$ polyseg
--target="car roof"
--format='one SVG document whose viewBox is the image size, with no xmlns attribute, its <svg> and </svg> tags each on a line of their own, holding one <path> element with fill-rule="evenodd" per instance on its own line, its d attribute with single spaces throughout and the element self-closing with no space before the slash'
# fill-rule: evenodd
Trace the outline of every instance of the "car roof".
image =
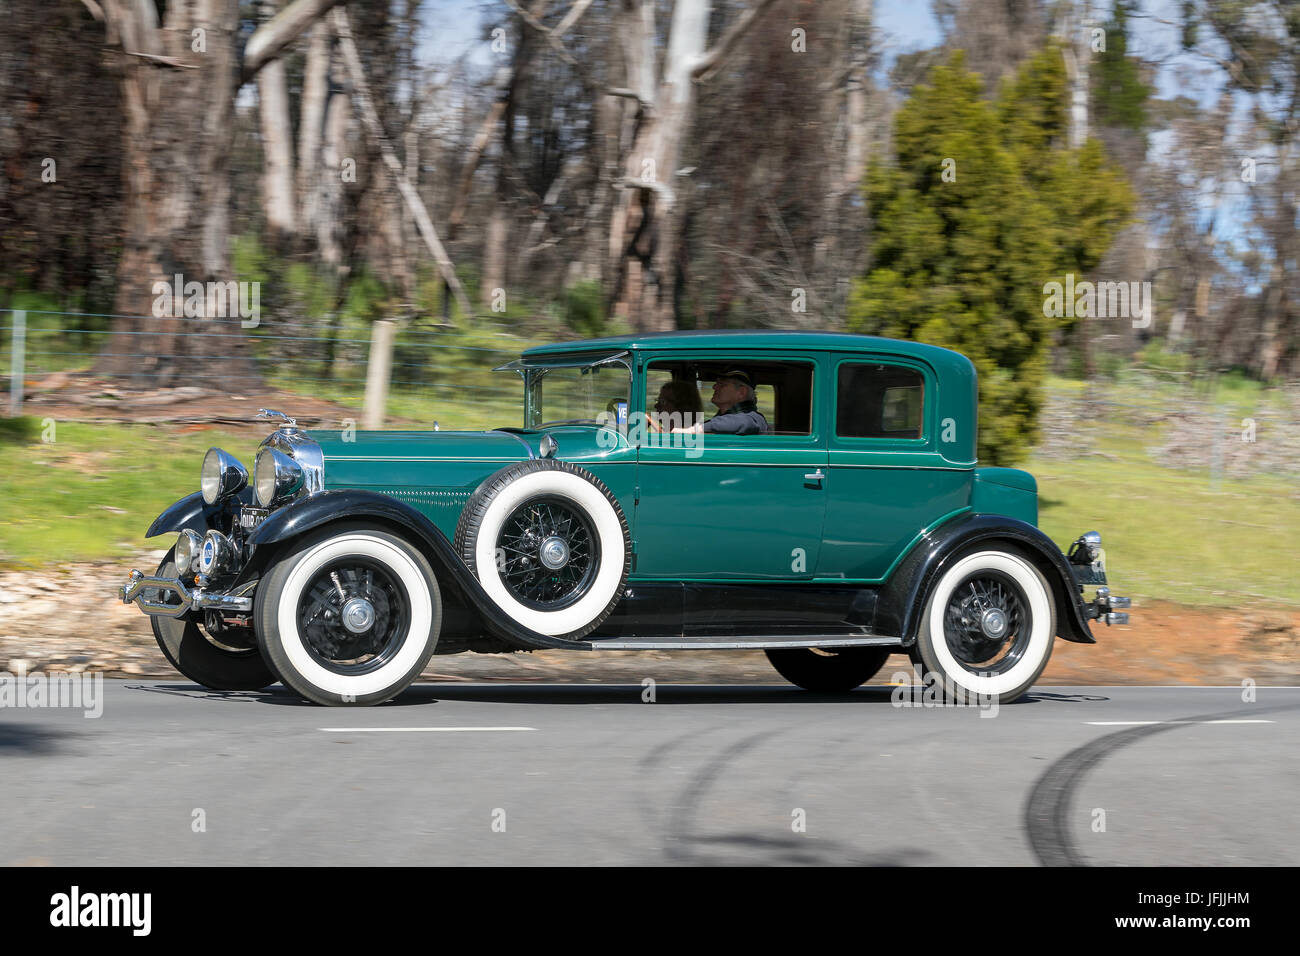
<svg viewBox="0 0 1300 956">
<path fill-rule="evenodd" d="M 835 332 L 755 329 L 751 330 L 702 330 L 644 333 L 556 343 L 533 347 L 523 353 L 524 358 L 533 359 L 593 352 L 708 350 L 724 349 L 785 351 L 804 350 L 847 352 L 870 352 L 909 356 L 923 360 L 935 367 L 970 366 L 969 360 L 959 353 L 936 346 L 898 339 Z"/>
</svg>

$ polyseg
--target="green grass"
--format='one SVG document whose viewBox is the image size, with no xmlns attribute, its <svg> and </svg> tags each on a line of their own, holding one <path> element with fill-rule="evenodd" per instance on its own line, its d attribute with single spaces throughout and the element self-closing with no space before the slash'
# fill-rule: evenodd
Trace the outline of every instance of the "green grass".
<svg viewBox="0 0 1300 956">
<path fill-rule="evenodd" d="M 37 421 L 18 434 L 15 426 L 0 434 L 0 567 L 56 566 L 66 562 L 117 557 L 146 547 L 145 531 L 153 518 L 171 503 L 198 488 L 198 474 L 205 450 L 220 444 L 250 466 L 258 438 L 251 432 L 241 436 L 215 429 L 191 430 L 169 427 L 57 423 L 50 443 L 42 440 L 42 428 Z"/>
<path fill-rule="evenodd" d="M 1023 466 L 1039 479 L 1040 527 L 1062 546 L 1087 530 L 1101 531 L 1113 590 L 1118 594 L 1170 600 L 1187 605 L 1240 606 L 1261 602 L 1300 604 L 1300 580 L 1294 571 L 1300 564 L 1300 502 L 1290 481 L 1260 478 L 1221 481 L 1215 491 L 1207 474 L 1173 470 L 1135 460 L 1110 461 L 1087 458 L 1069 462 L 1032 459 Z"/>
</svg>

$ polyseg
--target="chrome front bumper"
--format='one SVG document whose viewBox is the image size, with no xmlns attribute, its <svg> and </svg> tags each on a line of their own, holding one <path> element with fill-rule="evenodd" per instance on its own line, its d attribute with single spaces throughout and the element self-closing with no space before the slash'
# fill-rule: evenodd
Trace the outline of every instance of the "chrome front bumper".
<svg viewBox="0 0 1300 956">
<path fill-rule="evenodd" d="M 127 584 L 118 589 L 118 595 L 123 604 L 136 603 L 146 614 L 176 618 L 193 609 L 204 610 L 210 609 L 246 613 L 252 610 L 253 600 L 252 593 L 258 581 L 247 582 L 230 593 L 217 593 L 205 591 L 200 587 L 191 588 L 178 579 L 148 576 L 137 570 L 131 570 Z M 169 595 L 174 596 L 176 601 L 167 599 Z"/>
</svg>

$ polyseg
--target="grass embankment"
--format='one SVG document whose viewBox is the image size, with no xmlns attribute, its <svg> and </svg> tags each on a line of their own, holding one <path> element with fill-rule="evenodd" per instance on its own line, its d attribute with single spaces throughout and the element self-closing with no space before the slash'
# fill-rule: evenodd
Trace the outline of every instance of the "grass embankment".
<svg viewBox="0 0 1300 956">
<path fill-rule="evenodd" d="M 1234 606 L 1256 602 L 1300 604 L 1300 505 L 1291 482 L 1267 479 L 1223 480 L 1215 492 L 1207 476 L 1131 461 L 1044 461 L 1032 459 L 1023 466 L 1039 479 L 1040 527 L 1062 547 L 1082 532 L 1095 529 L 1102 533 L 1113 590 L 1119 594 L 1168 600 L 1187 605 Z"/>
<path fill-rule="evenodd" d="M 11 419 L 0 435 L 0 566 L 41 566 L 112 557 L 139 551 L 145 544 L 144 532 L 157 514 L 174 501 L 198 488 L 199 469 L 206 449 L 219 444 L 250 464 L 257 439 L 215 429 L 199 430 L 141 425 L 104 425 L 56 423 L 52 441 L 43 441 L 40 425 L 31 419 L 19 419 L 26 427 L 15 427 Z"/>
<path fill-rule="evenodd" d="M 1300 605 L 1300 496 L 1297 492 L 1295 449 L 1279 455 L 1279 446 L 1292 443 L 1295 414 L 1284 393 L 1235 376 L 1225 376 L 1196 388 L 1161 381 L 1152 369 L 1121 374 L 1117 380 L 1088 386 L 1079 381 L 1052 379 L 1048 396 L 1058 407 L 1086 397 L 1083 416 L 1061 422 L 1055 448 L 1046 440 L 1022 466 L 1039 479 L 1040 527 L 1058 543 L 1066 543 L 1085 530 L 1101 531 L 1115 593 L 1174 601 L 1185 605 L 1246 606 L 1262 603 Z M 1254 442 L 1242 443 L 1239 425 L 1248 418 L 1261 423 Z"/>
</svg>

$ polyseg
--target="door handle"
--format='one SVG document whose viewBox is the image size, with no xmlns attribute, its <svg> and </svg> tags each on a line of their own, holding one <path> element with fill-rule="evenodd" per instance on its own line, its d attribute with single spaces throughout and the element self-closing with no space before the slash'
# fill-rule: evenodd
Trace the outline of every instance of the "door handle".
<svg viewBox="0 0 1300 956">
<path fill-rule="evenodd" d="M 804 479 L 806 483 L 814 482 L 820 485 L 826 476 L 819 467 L 815 473 L 807 474 L 804 475 Z"/>
</svg>

